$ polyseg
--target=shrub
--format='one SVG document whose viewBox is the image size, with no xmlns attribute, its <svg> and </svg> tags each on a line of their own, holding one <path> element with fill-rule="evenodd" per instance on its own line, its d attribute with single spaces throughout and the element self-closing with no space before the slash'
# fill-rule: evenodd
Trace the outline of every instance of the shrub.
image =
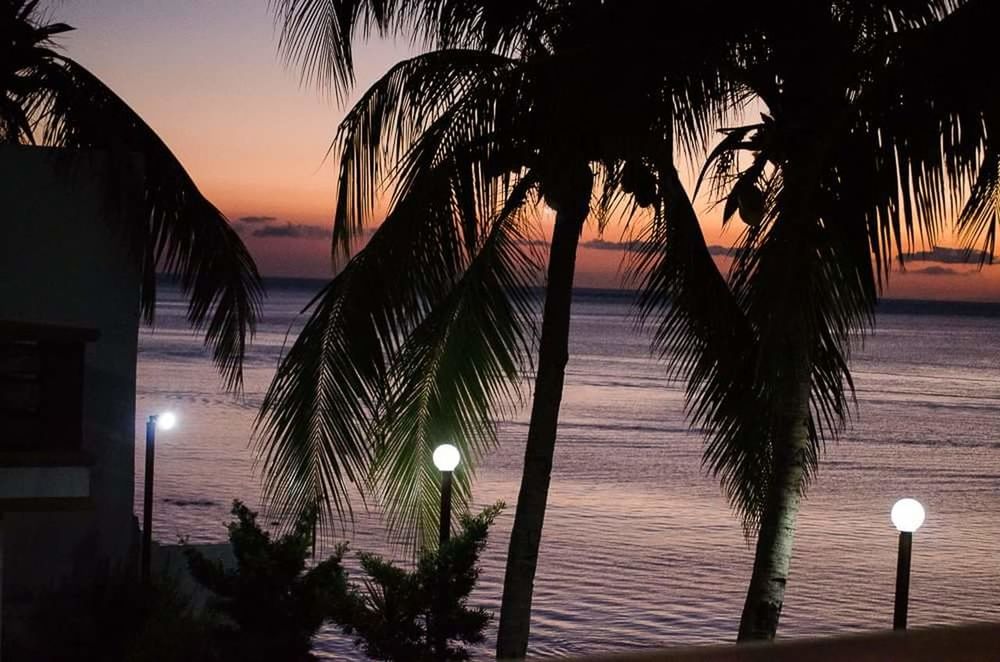
<svg viewBox="0 0 1000 662">
<path fill-rule="evenodd" d="M 361 588 L 350 585 L 343 608 L 338 611 L 337 622 L 346 633 L 355 637 L 355 643 L 371 658 L 400 662 L 439 662 L 470 659 L 464 644 L 479 644 L 484 638 L 483 632 L 492 617 L 486 610 L 467 607 L 467 600 L 479 576 L 478 559 L 486 545 L 489 527 L 504 506 L 499 502 L 475 517 L 464 516 L 461 521 L 461 531 L 438 550 L 424 550 L 414 570 L 407 571 L 374 554 L 360 553 L 359 557 L 368 579 Z"/>
<path fill-rule="evenodd" d="M 303 513 L 296 521 L 291 531 L 275 540 L 257 524 L 257 515 L 237 500 L 231 511 L 236 520 L 227 525 L 236 563 L 236 568 L 226 569 L 221 561 L 210 561 L 191 546 L 185 549 L 192 577 L 216 595 L 208 605 L 219 611 L 228 621 L 217 633 L 229 656 L 243 660 L 311 660 L 309 653 L 312 637 L 323 623 L 333 618 L 336 610 L 345 601 L 346 581 L 341 561 L 345 546 L 340 546 L 330 558 L 307 570 L 306 561 L 313 543 L 314 510 Z"/>
<path fill-rule="evenodd" d="M 232 510 L 235 520 L 227 526 L 237 566 L 228 570 L 221 561 L 210 561 L 190 546 L 185 549 L 192 577 L 216 595 L 209 603 L 226 621 L 215 633 L 227 660 L 308 660 L 312 637 L 325 622 L 335 622 L 369 658 L 399 662 L 440 662 L 469 660 L 465 645 L 480 643 L 491 615 L 482 609 L 468 607 L 467 602 L 479 576 L 478 559 L 486 545 L 489 527 L 504 506 L 500 502 L 475 517 L 463 516 L 459 533 L 438 550 L 423 550 L 413 571 L 401 568 L 372 553 L 358 553 L 366 578 L 359 586 L 349 582 L 342 561 L 348 545 L 339 545 L 332 556 L 307 571 L 305 562 L 313 545 L 315 508 L 301 514 L 290 532 L 275 540 L 257 524 L 257 515 L 237 500 Z"/>
</svg>

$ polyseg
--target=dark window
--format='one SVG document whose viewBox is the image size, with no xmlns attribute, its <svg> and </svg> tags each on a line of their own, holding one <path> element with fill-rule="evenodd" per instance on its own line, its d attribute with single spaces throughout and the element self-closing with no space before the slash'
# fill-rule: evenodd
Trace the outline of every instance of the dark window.
<svg viewBox="0 0 1000 662">
<path fill-rule="evenodd" d="M 0 322 L 0 452 L 11 451 L 78 450 L 81 444 L 84 361 L 85 342 L 93 336 L 82 331 Z"/>
</svg>

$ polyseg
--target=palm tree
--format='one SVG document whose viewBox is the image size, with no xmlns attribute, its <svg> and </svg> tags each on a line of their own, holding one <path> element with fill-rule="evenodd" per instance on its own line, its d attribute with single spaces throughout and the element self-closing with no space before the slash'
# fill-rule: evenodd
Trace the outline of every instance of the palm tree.
<svg viewBox="0 0 1000 662">
<path fill-rule="evenodd" d="M 913 132 L 893 81 L 906 78 L 900 49 L 939 22 L 951 7 L 947 2 L 881 3 L 845 0 L 829 6 L 788 9 L 784 3 L 746 8 L 739 3 L 718 3 L 693 23 L 671 14 L 678 25 L 703 25 L 713 15 L 717 42 L 705 51 L 675 39 L 713 64 L 695 60 L 693 72 L 713 71 L 742 89 L 743 100 L 760 99 L 770 111 L 761 123 L 732 130 L 710 159 L 718 164 L 716 183 L 727 195 L 727 219 L 738 210 L 748 225 L 728 284 L 710 260 L 693 211 L 672 169 L 669 130 L 641 151 L 644 170 L 651 178 L 656 220 L 638 230 L 646 243 L 633 265 L 643 319 L 656 327 L 656 345 L 688 381 L 689 414 L 709 432 L 705 463 L 720 479 L 750 533 L 758 530 L 757 553 L 739 638 L 772 638 L 780 615 L 800 495 L 817 464 L 822 439 L 837 435 L 847 414 L 851 381 L 847 367 L 852 333 L 870 328 L 874 301 L 893 257 L 916 226 L 933 235 L 948 191 L 961 190 L 973 172 L 994 172 L 974 166 L 984 134 L 974 129 L 948 145 L 947 158 L 932 153 L 942 126 L 983 126 L 982 108 L 974 108 L 964 125 L 932 102 L 922 134 Z M 614 63 L 613 73 L 642 68 L 655 81 L 674 80 L 663 71 L 663 36 L 641 32 L 642 25 L 664 26 L 664 22 L 627 3 L 603 3 L 599 30 L 585 31 L 577 13 L 553 10 L 559 3 L 525 3 L 506 13 L 487 3 L 440 1 L 407 13 L 394 3 L 336 2 L 333 20 L 308 2 L 283 2 L 286 54 L 334 73 L 343 84 L 351 79 L 350 35 L 357 22 L 384 31 L 416 23 L 441 43 L 485 50 L 509 48 L 521 64 L 530 64 L 541 43 L 546 59 L 580 62 L 582 37 L 570 49 L 551 34 L 585 36 L 607 48 L 588 62 L 593 81 L 608 80 L 597 63 Z M 522 551 L 536 552 L 545 502 L 531 504 L 533 545 L 511 545 L 498 651 L 509 656 L 523 655 L 528 615 L 517 589 L 531 583 L 515 574 Z M 649 102 L 659 110 L 645 115 L 595 114 L 584 117 L 594 134 L 624 122 L 663 128 L 677 98 L 690 101 L 669 86 L 651 95 L 652 86 L 630 83 L 618 98 Z M 978 184 L 964 224 L 992 241 L 994 225 L 986 225 L 990 188 Z M 551 454 L 527 455 L 524 486 L 546 483 Z M 964 169 L 946 185 L 940 173 L 956 163 Z M 632 185 L 631 161 L 625 158 L 620 183 Z M 539 358 L 539 379 L 548 386 L 560 383 L 544 376 L 548 360 Z M 672 72 L 692 65 L 670 51 Z M 646 50 L 609 39 L 618 30 Z M 922 100 L 915 82 L 908 79 L 910 103 Z M 570 123 L 578 117 L 555 103 L 551 107 Z M 550 268 L 565 258 L 554 240 Z M 554 425 L 554 418 L 534 418 L 534 430 Z M 542 165 L 518 162 L 544 181 Z M 319 26 L 327 30 L 319 40 L 304 39 Z M 706 120 L 694 102 L 687 117 Z M 741 168 L 739 152 L 750 152 L 750 164 Z M 550 82 L 573 77 L 568 68 Z M 396 122 L 416 134 L 418 124 Z M 461 32 L 470 25 L 480 42 Z M 381 141 L 371 141 L 369 153 L 380 149 Z M 597 162 L 612 153 L 597 149 Z M 551 278 L 546 305 L 555 292 Z"/>
<path fill-rule="evenodd" d="M 555 212 L 524 469 L 509 550 L 498 641 L 498 658 L 519 658 L 526 652 L 532 591 L 545 512 L 566 362 L 573 273 L 579 235 L 591 210 L 600 228 L 619 210 L 634 231 L 657 236 L 671 223 L 682 230 L 669 236 L 683 259 L 666 278 L 675 283 L 698 276 L 712 261 L 673 166 L 674 130 L 688 149 L 703 143 L 712 116 L 726 99 L 716 71 L 699 60 L 696 39 L 658 40 L 664 9 L 597 2 L 498 3 L 449 0 L 422 3 L 302 2 L 276 2 L 286 56 L 344 92 L 352 77 L 351 36 L 358 27 L 388 32 L 414 25 L 436 50 L 398 64 L 364 95 L 340 126 L 335 149 L 341 163 L 334 228 L 335 258 L 345 259 L 350 242 L 372 219 L 377 189 L 388 180 L 393 185 L 392 207 L 376 233 L 314 302 L 310 320 L 284 360 L 262 407 L 260 429 L 268 495 L 281 505 L 296 511 L 318 497 L 337 510 L 349 508 L 348 483 L 376 484 L 393 525 L 434 531 L 438 476 L 429 461 L 433 445 L 445 438 L 459 445 L 470 466 L 495 442 L 493 421 L 519 403 L 522 370 L 529 365 L 535 332 L 529 288 L 536 266 L 521 248 L 530 231 L 525 213 L 542 200 Z M 693 326 L 712 327 L 720 309 L 692 296 L 677 308 Z M 468 499 L 470 468 L 458 476 L 459 496 Z M 687 211 L 665 221 L 667 206 Z M 709 18 L 692 8 L 691 25 Z M 592 201 L 595 179 L 601 191 Z"/>
<path fill-rule="evenodd" d="M 710 434 L 706 460 L 722 478 L 749 531 L 758 530 L 755 560 L 738 639 L 772 639 L 777 629 L 788 576 L 796 518 L 805 486 L 816 468 L 824 438 L 833 438 L 844 426 L 852 384 L 847 362 L 854 335 L 872 328 L 875 301 L 893 260 L 918 228 L 931 242 L 966 189 L 973 193 L 958 221 L 970 240 L 985 239 L 984 255 L 991 254 L 996 223 L 997 176 L 995 151 L 989 144 L 990 111 L 998 107 L 985 86 L 956 85 L 947 74 L 933 80 L 912 70 L 917 58 L 937 73 L 943 51 L 973 37 L 973 15 L 985 26 L 996 13 L 987 3 L 969 2 L 949 16 L 953 2 L 877 3 L 847 0 L 836 3 L 758 6 L 745 20 L 745 44 L 766 44 L 745 51 L 739 67 L 726 72 L 769 110 L 760 123 L 730 129 L 711 157 L 717 190 L 725 195 L 727 220 L 738 211 L 747 223 L 729 283 L 752 339 L 742 344 L 744 356 L 719 363 L 713 347 L 689 341 L 670 315 L 660 317 L 657 338 L 662 349 L 675 349 L 687 373 L 694 417 Z M 975 58 L 951 54 L 945 62 L 970 66 Z M 661 301 L 654 283 L 648 290 L 647 309 Z"/>
<path fill-rule="evenodd" d="M 53 39 L 73 28 L 61 23 L 45 23 L 34 0 L 0 0 L 0 143 L 53 146 L 73 150 L 98 150 L 107 154 L 110 172 L 108 196 L 117 196 L 113 183 L 128 177 L 137 153 L 143 160 L 142 208 L 135 221 L 118 229 L 126 236 L 141 276 L 141 308 L 146 322 L 152 323 L 155 311 L 157 271 L 177 277 L 184 293 L 189 297 L 188 320 L 195 328 L 205 328 L 207 343 L 228 387 L 238 391 L 242 385 L 244 352 L 258 317 L 262 291 L 260 278 L 250 255 L 225 218 L 202 194 L 163 141 L 128 105 L 92 73 L 59 50 Z"/>
</svg>

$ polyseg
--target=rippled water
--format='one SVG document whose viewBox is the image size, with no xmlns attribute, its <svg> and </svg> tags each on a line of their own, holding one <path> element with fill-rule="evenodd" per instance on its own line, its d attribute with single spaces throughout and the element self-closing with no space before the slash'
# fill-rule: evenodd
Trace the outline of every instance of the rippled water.
<svg viewBox="0 0 1000 662">
<path fill-rule="evenodd" d="M 582 292 L 574 303 L 571 348 L 550 497 L 536 581 L 531 650 L 539 656 L 734 640 L 753 554 L 717 485 L 700 467 L 701 438 L 684 424 L 680 387 L 665 380 L 663 367 L 649 357 L 646 341 L 632 331 L 628 299 Z M 997 514 L 1000 510 L 1000 331 L 996 317 L 880 313 L 877 333 L 853 359 L 859 405 L 855 425 L 841 441 L 831 445 L 802 511 L 779 636 L 790 637 L 890 627 L 897 536 L 887 517 L 891 505 L 901 495 L 923 500 L 929 514 L 914 543 L 910 617 L 911 626 L 994 619 L 1000 616 L 1000 574 Z M 184 306 L 173 291 L 162 298 L 156 332 L 143 332 L 140 341 L 138 410 L 141 415 L 168 406 L 181 413 L 181 426 L 158 437 L 155 531 L 162 541 L 185 535 L 198 542 L 222 540 L 230 502 L 235 496 L 255 504 L 258 492 L 248 442 L 252 421 L 289 328 L 313 290 L 289 285 L 271 289 L 262 326 L 250 354 L 245 401 L 239 403 L 219 390 L 219 381 L 198 339 L 183 326 Z M 504 558 L 518 488 L 527 412 L 501 426 L 502 444 L 481 470 L 473 493 L 478 504 L 503 499 L 509 506 L 494 529 L 475 602 L 498 610 Z M 355 549 L 384 549 L 384 531 L 375 517 L 360 518 L 349 537 Z M 316 652 L 340 659 L 362 659 L 332 628 L 318 636 Z M 137 447 L 136 509 L 141 509 L 141 443 Z M 479 656 L 488 659 L 494 631 Z"/>
</svg>

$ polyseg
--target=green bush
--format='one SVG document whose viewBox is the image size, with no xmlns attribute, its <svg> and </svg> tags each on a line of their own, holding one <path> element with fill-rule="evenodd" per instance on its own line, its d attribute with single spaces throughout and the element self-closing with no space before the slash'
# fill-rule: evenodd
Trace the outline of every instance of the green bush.
<svg viewBox="0 0 1000 662">
<path fill-rule="evenodd" d="M 344 546 L 338 547 L 334 555 L 307 570 L 306 561 L 313 543 L 314 510 L 301 514 L 290 532 L 275 540 L 257 524 L 257 515 L 240 502 L 235 500 L 232 510 L 235 521 L 227 525 L 236 565 L 233 569 L 226 569 L 221 561 L 211 561 L 191 546 L 185 549 L 191 573 L 196 580 L 216 595 L 208 604 L 227 620 L 216 633 L 228 657 L 243 660 L 310 660 L 311 639 L 322 624 L 332 619 L 345 600 L 346 579 L 341 563 Z"/>
<path fill-rule="evenodd" d="M 479 576 L 478 559 L 486 545 L 489 527 L 504 506 L 499 502 L 475 517 L 463 516 L 461 532 L 439 549 L 422 552 L 414 571 L 404 570 L 374 554 L 359 553 L 362 566 L 369 579 L 360 588 L 350 585 L 344 606 L 339 612 L 338 623 L 346 633 L 355 637 L 355 643 L 371 658 L 399 662 L 439 662 L 470 659 L 468 652 L 462 644 L 478 644 L 484 639 L 483 631 L 492 617 L 486 610 L 467 607 L 467 600 Z"/>
<path fill-rule="evenodd" d="M 235 520 L 227 526 L 237 566 L 228 570 L 221 561 L 211 561 L 190 546 L 185 549 L 192 577 L 216 595 L 208 604 L 225 619 L 213 634 L 226 660 L 308 660 L 312 637 L 326 621 L 338 625 L 370 658 L 400 662 L 442 662 L 470 659 L 465 645 L 479 643 L 492 616 L 484 610 L 468 607 L 467 602 L 479 576 L 478 559 L 486 545 L 489 527 L 504 506 L 500 502 L 475 517 L 465 516 L 461 519 L 461 531 L 440 549 L 423 551 L 413 571 L 402 569 L 376 555 L 358 553 L 366 578 L 359 586 L 350 582 L 342 561 L 348 545 L 339 545 L 332 556 L 308 570 L 306 560 L 313 545 L 314 509 L 300 515 L 291 531 L 275 540 L 257 524 L 257 515 L 237 500 L 232 510 Z"/>
</svg>

